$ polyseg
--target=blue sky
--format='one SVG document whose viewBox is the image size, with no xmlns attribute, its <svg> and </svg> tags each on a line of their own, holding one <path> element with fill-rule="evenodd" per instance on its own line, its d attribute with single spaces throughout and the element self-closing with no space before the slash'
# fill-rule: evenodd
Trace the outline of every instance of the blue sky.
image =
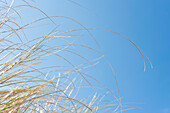
<svg viewBox="0 0 170 113">
<path fill-rule="evenodd" d="M 168 100 L 170 100 L 170 89 L 168 88 L 170 81 L 170 74 L 169 69 L 170 59 L 170 41 L 169 37 L 170 17 L 170 0 L 103 0 L 73 0 L 83 6 L 83 8 L 66 0 L 43 0 L 36 3 L 37 6 L 50 16 L 55 15 L 65 16 L 73 18 L 88 28 L 101 28 L 115 31 L 127 37 L 135 43 L 150 59 L 153 64 L 153 69 L 150 68 L 150 64 L 145 56 L 146 64 L 146 72 L 143 71 L 144 69 L 142 58 L 136 48 L 129 42 L 125 39 L 115 34 L 103 31 L 92 31 L 93 34 L 98 42 L 104 50 L 104 55 L 106 56 L 113 66 L 117 77 L 121 95 L 122 97 L 122 101 L 128 103 L 128 105 L 138 107 L 137 109 L 128 111 L 127 113 L 170 113 L 170 105 Z M 113 75 L 107 63 L 101 61 L 98 65 L 97 68 L 103 72 L 95 73 L 93 74 L 99 75 L 95 77 L 104 84 L 110 89 L 114 91 L 115 83 Z M 98 48 L 89 40 L 84 37 L 84 41 L 95 48 Z M 91 53 L 86 53 L 87 57 Z"/>
</svg>

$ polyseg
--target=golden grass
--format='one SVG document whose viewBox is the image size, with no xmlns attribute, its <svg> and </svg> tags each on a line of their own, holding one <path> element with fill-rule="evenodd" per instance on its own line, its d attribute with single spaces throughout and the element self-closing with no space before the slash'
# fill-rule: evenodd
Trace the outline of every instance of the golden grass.
<svg viewBox="0 0 170 113">
<path fill-rule="evenodd" d="M 100 46 L 95 39 L 89 30 L 101 30 L 111 32 L 120 35 L 129 41 L 137 48 L 141 55 L 144 61 L 145 66 L 145 60 L 142 52 L 132 41 L 118 33 L 112 31 L 101 29 L 96 29 L 94 28 L 88 29 L 81 24 L 75 20 L 71 18 L 62 16 L 49 16 L 39 9 L 31 5 L 27 1 L 23 0 L 23 4 L 15 6 L 12 4 L 16 1 L 12 0 L 9 5 L 5 0 L 1 2 L 0 11 L 1 17 L 0 28 L 1 28 L 0 32 L 1 36 L 0 41 L 0 83 L 0 112 L 3 113 L 56 113 L 60 112 L 64 113 L 69 112 L 85 113 L 92 112 L 98 112 L 102 109 L 106 110 L 108 109 L 115 113 L 122 112 L 126 112 L 125 106 L 121 102 L 121 98 L 118 85 L 114 71 L 111 64 L 104 55 L 100 52 L 84 44 L 78 44 L 70 43 L 66 38 L 70 37 L 81 41 L 81 39 L 73 35 L 72 32 L 77 31 L 87 31 L 98 46 L 102 50 Z M 80 57 L 85 60 L 91 65 L 93 65 L 92 61 L 89 60 L 68 47 L 81 47 L 95 52 L 105 59 L 107 61 L 111 68 L 115 77 L 116 82 L 118 90 L 119 96 L 117 97 L 107 88 L 93 77 L 81 71 L 89 66 L 76 66 L 69 60 L 63 56 L 58 53 L 62 51 L 70 53 Z M 103 86 L 114 97 L 116 102 L 111 101 L 106 104 L 103 104 L 102 101 L 105 95 L 99 96 L 96 94 L 89 99 L 85 98 L 77 98 L 78 93 L 79 89 L 85 87 L 90 88 L 94 88 L 91 83 L 86 78 L 89 77 Z M 52 24 L 56 26 L 53 30 L 44 36 L 25 41 L 22 39 L 26 37 L 24 30 L 33 28 L 35 27 L 30 25 L 47 19 L 50 20 Z M 56 73 L 54 77 L 49 77 L 48 73 L 43 71 L 45 69 L 56 71 L 54 70 L 60 68 L 56 66 L 49 66 L 37 67 L 42 63 L 46 61 L 48 57 L 53 55 L 62 59 L 73 67 L 69 69 L 65 69 L 63 73 Z M 45 17 L 35 20 L 27 24 L 21 26 L 18 21 L 23 22 L 22 17 L 19 13 L 25 8 L 29 8 L 34 9 L 42 13 Z M 82 27 L 82 29 L 77 29 L 62 31 L 64 30 L 59 30 L 56 24 L 53 19 L 55 18 L 64 18 L 72 21 L 76 23 Z M 76 84 L 76 78 L 71 78 L 68 76 L 76 74 L 80 74 L 83 79 L 82 80 L 87 82 L 89 86 L 81 86 L 81 81 Z M 61 39 L 68 43 L 54 46 L 48 44 L 52 41 L 56 40 Z"/>
</svg>

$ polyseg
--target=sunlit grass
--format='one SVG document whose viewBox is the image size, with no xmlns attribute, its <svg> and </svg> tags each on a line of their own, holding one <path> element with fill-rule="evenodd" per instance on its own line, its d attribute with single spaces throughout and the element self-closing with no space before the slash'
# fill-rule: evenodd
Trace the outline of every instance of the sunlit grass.
<svg viewBox="0 0 170 113">
<path fill-rule="evenodd" d="M 108 110 L 116 113 L 126 111 L 125 107 L 129 109 L 131 108 L 121 103 L 121 98 L 118 85 L 114 71 L 111 64 L 103 54 L 95 49 L 84 44 L 83 42 L 80 37 L 74 36 L 76 35 L 71 34 L 76 31 L 87 31 L 95 42 L 96 45 L 102 50 L 100 46 L 97 42 L 93 36 L 90 31 L 93 30 L 100 30 L 114 33 L 119 35 L 131 42 L 139 51 L 144 61 L 145 66 L 145 60 L 142 51 L 130 40 L 122 35 L 112 31 L 101 29 L 96 29 L 94 28 L 88 29 L 78 22 L 71 18 L 62 16 L 49 16 L 39 9 L 29 4 L 29 1 L 22 1 L 23 4 L 13 5 L 13 3 L 18 1 L 11 0 L 7 2 L 5 1 L 1 1 L 0 11 L 1 17 L 0 28 L 0 36 L 1 34 L 0 43 L 0 108 L 0 112 L 5 113 L 42 113 L 51 112 L 49 113 L 60 112 L 64 113 L 67 112 L 78 112 L 82 113 L 91 112 L 98 112 L 101 110 L 105 110 L 106 113 Z M 116 82 L 119 95 L 115 96 L 111 91 L 93 77 L 87 74 L 82 72 L 82 70 L 94 65 L 94 62 L 87 59 L 80 54 L 75 52 L 71 47 L 80 47 L 85 48 L 98 54 L 108 62 L 108 64 L 112 70 L 115 77 Z M 108 102 L 104 102 L 103 99 L 106 95 L 98 95 L 97 91 L 94 95 L 87 98 L 83 98 L 77 97 L 79 94 L 79 89 L 85 88 L 96 89 L 87 78 L 88 77 L 92 79 L 97 82 L 105 88 L 115 99 Z M 51 21 L 47 24 L 53 24 L 55 27 L 49 32 L 46 35 L 30 39 L 30 38 L 26 36 L 24 30 L 28 29 L 41 28 L 43 25 L 43 20 L 47 20 Z M 42 13 L 45 16 L 23 25 L 18 24 L 23 22 L 22 17 L 19 13 L 26 8 L 34 9 L 38 12 Z M 82 29 L 63 30 L 59 30 L 59 26 L 55 23 L 54 18 L 64 18 L 76 23 L 82 27 Z M 69 64 L 72 68 L 65 68 L 63 71 L 62 66 L 55 65 L 51 66 L 47 66 L 43 63 L 48 61 L 49 56 L 55 56 L 61 59 Z M 68 59 L 64 56 L 59 54 L 61 51 L 66 53 L 73 54 L 85 60 L 89 64 L 88 66 L 83 64 L 79 65 L 75 65 Z M 61 40 L 65 42 L 64 44 L 54 45 L 50 43 L 56 40 Z M 73 38 L 78 40 L 83 43 L 78 44 L 70 41 Z M 76 77 L 69 77 L 73 75 L 78 75 L 82 77 L 81 80 Z M 82 80 L 88 84 L 87 86 L 81 85 Z M 34 24 L 39 22 L 42 24 L 34 26 Z M 56 73 L 51 76 L 51 72 Z"/>
</svg>

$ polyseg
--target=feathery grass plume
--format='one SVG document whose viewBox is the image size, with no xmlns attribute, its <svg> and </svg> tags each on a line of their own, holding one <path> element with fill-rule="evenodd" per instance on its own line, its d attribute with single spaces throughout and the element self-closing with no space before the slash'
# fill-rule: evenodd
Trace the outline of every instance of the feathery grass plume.
<svg viewBox="0 0 170 113">
<path fill-rule="evenodd" d="M 95 49 L 84 44 L 80 37 L 73 34 L 73 32 L 80 31 L 86 31 L 96 43 L 101 48 L 89 30 L 102 30 L 111 32 L 121 35 L 117 33 L 112 31 L 101 29 L 93 29 L 95 28 L 88 29 L 78 22 L 71 18 L 62 16 L 49 16 L 39 9 L 31 5 L 31 1 L 27 0 L 20 0 L 20 2 L 12 0 L 11 1 L 1 0 L 0 3 L 0 13 L 1 17 L 0 24 L 0 36 L 1 34 L 0 43 L 0 113 L 47 113 L 45 112 L 53 113 L 57 112 L 67 113 L 74 112 L 81 113 L 109 111 L 117 113 L 120 112 L 124 112 L 132 107 L 126 105 L 121 103 L 121 99 L 117 81 L 115 76 L 114 71 L 110 63 L 103 54 Z M 80 47 L 88 49 L 87 50 L 95 52 L 100 55 L 100 58 L 104 58 L 109 64 L 113 72 L 117 86 L 119 95 L 117 96 L 115 95 L 101 83 L 91 76 L 87 74 L 84 70 L 96 64 L 98 59 L 89 60 L 81 54 L 76 52 L 78 51 L 75 49 Z M 97 88 L 93 86 L 87 78 L 89 78 L 99 83 L 103 88 L 107 89 L 107 93 L 103 95 L 99 95 L 96 91 L 93 96 L 88 95 L 89 98 L 82 98 L 79 93 L 81 89 L 87 88 L 88 89 L 96 90 Z M 61 18 L 65 19 L 70 20 L 75 23 L 82 27 L 82 28 L 67 30 L 60 29 L 60 26 L 55 23 L 55 18 Z M 31 21 L 24 24 L 23 16 L 24 10 L 30 10 L 35 10 L 33 11 L 39 12 L 45 16 Z M 53 26 L 52 30 L 46 33 L 37 37 L 27 37 L 36 29 L 40 30 L 48 25 Z M 86 61 L 85 63 L 83 62 L 78 65 L 73 64 L 71 59 L 65 57 L 70 55 L 70 56 L 74 55 Z M 67 64 L 67 66 L 61 65 L 58 61 L 57 65 L 47 65 L 49 60 L 52 57 L 57 57 L 62 64 Z M 103 99 L 109 92 L 115 99 L 108 102 Z M 132 41 L 125 37 L 120 35 L 129 41 L 137 48 L 141 55 L 145 63 L 144 57 L 142 52 Z M 33 29 L 33 31 L 28 33 L 27 35 L 25 31 Z M 58 43 L 54 45 L 53 43 L 58 41 L 63 43 Z M 73 43 L 76 39 L 79 43 Z"/>
</svg>

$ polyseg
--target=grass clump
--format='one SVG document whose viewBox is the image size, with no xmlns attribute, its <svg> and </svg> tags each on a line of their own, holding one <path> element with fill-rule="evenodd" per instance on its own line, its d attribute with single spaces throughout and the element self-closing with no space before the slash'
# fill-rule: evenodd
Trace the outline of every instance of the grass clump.
<svg viewBox="0 0 170 113">
<path fill-rule="evenodd" d="M 101 83 L 91 76 L 83 72 L 87 67 L 95 65 L 94 64 L 95 59 L 91 61 L 76 52 L 73 48 L 80 47 L 85 48 L 94 52 L 98 54 L 107 61 L 112 69 L 116 81 L 117 83 L 116 77 L 114 73 L 113 69 L 109 61 L 105 57 L 102 53 L 86 45 L 82 42 L 80 38 L 73 34 L 73 32 L 78 31 L 86 31 L 91 36 L 100 49 L 99 45 L 89 30 L 102 30 L 114 33 L 116 32 L 102 29 L 88 29 L 73 19 L 68 17 L 60 16 L 49 16 L 39 9 L 33 6 L 29 3 L 30 1 L 21 0 L 21 4 L 14 4 L 14 2 L 19 2 L 13 0 L 9 1 L 3 0 L 0 4 L 0 12 L 1 16 L 0 25 L 0 36 L 1 34 L 0 43 L 0 110 L 1 113 L 59 113 L 57 112 L 66 113 L 75 112 L 79 113 L 98 112 L 107 112 L 109 111 L 117 113 L 126 111 L 125 106 L 126 105 L 122 105 L 118 86 L 118 82 L 117 84 L 118 92 L 119 93 L 118 97 L 113 94 L 110 90 L 106 88 L 111 95 L 115 98 L 115 101 L 104 102 L 103 99 L 106 95 L 99 95 L 96 93 L 88 98 L 82 98 L 79 94 L 79 89 L 86 88 L 94 90 L 95 88 L 87 78 L 88 77 L 92 79 L 97 82 L 105 88 L 105 86 Z M 64 18 L 76 23 L 82 27 L 81 29 L 63 30 L 59 30 L 59 26 L 54 22 L 55 18 Z M 23 25 L 22 12 L 26 9 L 33 9 L 43 14 L 44 17 L 34 20 Z M 54 26 L 52 30 L 42 36 L 34 38 L 28 38 L 25 32 L 26 30 L 35 29 L 35 28 L 39 30 L 47 25 L 52 25 Z M 79 65 L 74 65 L 71 60 L 65 57 L 61 52 L 72 54 L 80 58 L 85 60 L 86 62 Z M 54 57 L 58 57 L 63 64 L 67 63 L 72 67 L 65 67 L 61 65 L 51 65 L 47 65 L 49 59 Z M 142 52 L 132 41 L 121 35 L 133 44 L 137 48 L 144 59 Z M 74 39 L 83 43 L 77 43 L 69 42 Z M 53 42 L 63 42 L 56 45 L 54 45 Z M 83 84 L 82 86 L 82 80 L 88 85 Z"/>
</svg>

